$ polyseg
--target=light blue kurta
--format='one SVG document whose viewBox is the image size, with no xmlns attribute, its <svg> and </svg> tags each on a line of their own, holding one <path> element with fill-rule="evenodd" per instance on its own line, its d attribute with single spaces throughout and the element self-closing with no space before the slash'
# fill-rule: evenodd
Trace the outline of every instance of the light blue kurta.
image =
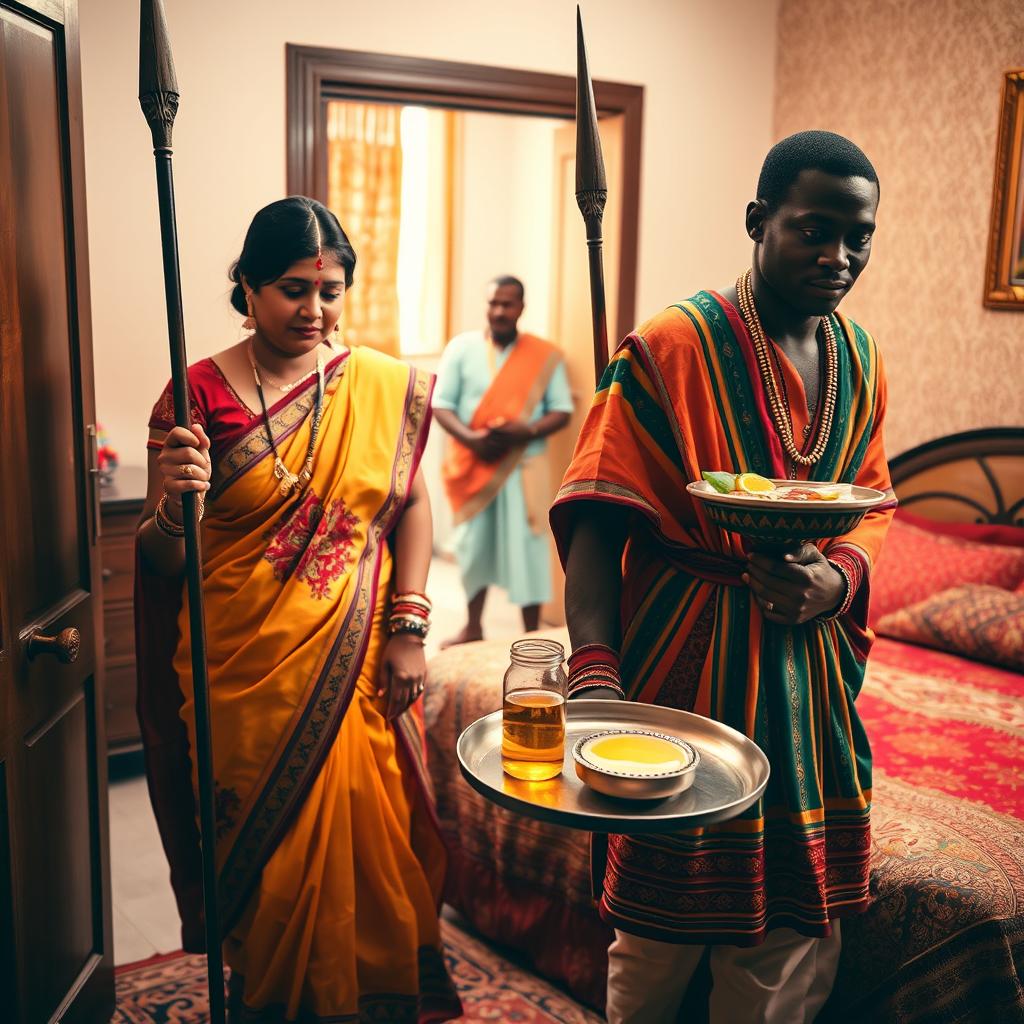
<svg viewBox="0 0 1024 1024">
<path fill-rule="evenodd" d="M 548 529 L 534 534 L 528 523 L 520 469 L 518 465 L 494 499 L 478 514 L 454 528 L 454 546 L 467 598 L 471 598 L 485 587 L 496 585 L 505 589 L 511 602 L 522 607 L 551 600 L 550 546 Z M 491 349 L 495 374 L 515 348 L 515 341 L 502 351 L 479 330 L 460 334 L 449 342 L 439 363 L 433 407 L 450 410 L 464 423 L 470 422 L 492 380 Z M 554 411 L 573 412 L 573 404 L 564 362 L 556 368 L 543 395 L 529 419 L 531 423 Z M 546 439 L 537 439 L 527 447 L 524 459 L 545 452 Z"/>
</svg>

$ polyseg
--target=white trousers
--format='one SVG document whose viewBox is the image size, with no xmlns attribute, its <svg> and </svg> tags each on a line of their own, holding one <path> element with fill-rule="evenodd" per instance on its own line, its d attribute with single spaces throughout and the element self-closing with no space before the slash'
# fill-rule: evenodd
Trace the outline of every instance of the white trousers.
<svg viewBox="0 0 1024 1024">
<path fill-rule="evenodd" d="M 841 945 L 839 921 L 833 921 L 830 938 L 808 938 L 786 927 L 770 931 L 763 945 L 748 948 L 714 944 L 710 956 L 712 987 L 709 1003 L 709 1024 L 811 1024 L 829 996 L 836 976 Z M 704 953 L 705 946 L 669 944 L 616 931 L 616 938 L 610 947 L 606 1013 L 609 1024 L 674 1024 L 688 985 Z"/>
</svg>

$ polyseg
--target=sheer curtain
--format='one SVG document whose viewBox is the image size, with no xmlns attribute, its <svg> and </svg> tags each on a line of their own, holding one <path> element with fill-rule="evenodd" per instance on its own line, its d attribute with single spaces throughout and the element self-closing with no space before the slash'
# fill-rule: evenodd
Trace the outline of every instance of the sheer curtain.
<svg viewBox="0 0 1024 1024">
<path fill-rule="evenodd" d="M 341 326 L 345 345 L 366 345 L 395 356 L 401 354 L 397 278 L 402 189 L 401 107 L 397 105 L 333 102 L 328 104 L 327 121 L 328 205 L 340 221 L 358 255 L 354 287 L 346 297 Z"/>
</svg>

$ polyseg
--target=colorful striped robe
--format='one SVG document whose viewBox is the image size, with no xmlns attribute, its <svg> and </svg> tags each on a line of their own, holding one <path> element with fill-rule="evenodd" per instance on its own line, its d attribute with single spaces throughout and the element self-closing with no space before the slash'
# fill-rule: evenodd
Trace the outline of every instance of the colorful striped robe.
<svg viewBox="0 0 1024 1024">
<path fill-rule="evenodd" d="M 838 398 L 826 453 L 815 466 L 792 473 L 775 433 L 749 335 L 736 309 L 718 294 L 702 292 L 654 317 L 625 339 L 604 374 L 550 517 L 564 565 L 575 517 L 586 514 L 587 502 L 610 502 L 633 512 L 623 563 L 622 678 L 629 699 L 696 711 L 743 731 L 764 749 L 773 769 L 765 795 L 738 820 L 656 839 L 615 836 L 595 844 L 595 876 L 600 880 L 602 917 L 624 931 L 670 942 L 758 945 L 769 928 L 787 926 L 813 937 L 830 934 L 830 920 L 864 910 L 868 898 L 871 780 L 871 752 L 855 708 L 872 637 L 866 625 L 870 574 L 891 517 L 891 508 L 869 513 L 850 535 L 820 544 L 829 555 L 856 567 L 857 593 L 846 615 L 789 628 L 767 622 L 741 579 L 746 551 L 742 539 L 709 523 L 684 488 L 704 470 L 751 471 L 767 476 L 851 482 L 890 491 L 882 438 L 886 388 L 877 346 L 865 331 L 842 315 L 831 318 L 838 342 Z M 814 436 L 800 376 L 773 345 L 776 374 L 782 384 L 797 438 Z"/>
</svg>

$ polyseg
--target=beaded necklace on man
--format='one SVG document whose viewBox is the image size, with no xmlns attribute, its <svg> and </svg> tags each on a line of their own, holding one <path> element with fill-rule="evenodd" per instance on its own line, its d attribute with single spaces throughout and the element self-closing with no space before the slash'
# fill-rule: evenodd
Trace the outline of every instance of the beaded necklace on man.
<svg viewBox="0 0 1024 1024">
<path fill-rule="evenodd" d="M 259 371 L 250 338 L 248 352 L 262 411 L 267 437 L 274 455 L 274 476 L 279 482 L 279 493 L 283 496 L 287 496 L 295 490 L 301 490 L 308 486 L 312 476 L 315 448 L 321 421 L 324 391 L 324 362 L 322 350 L 318 348 L 316 369 L 317 379 L 316 397 L 309 441 L 304 466 L 298 475 L 292 473 L 286 466 L 280 456 L 274 437 Z M 305 380 L 309 374 L 300 379 Z"/>
<path fill-rule="evenodd" d="M 751 282 L 751 271 L 747 270 L 736 282 L 741 315 L 752 338 L 760 374 L 766 392 L 775 429 L 784 450 L 795 470 L 796 466 L 810 467 L 820 460 L 828 444 L 835 409 L 838 387 L 838 355 L 835 334 L 829 317 L 821 317 L 821 327 L 825 342 L 826 367 L 824 385 L 824 397 L 816 437 L 810 451 L 803 453 L 795 443 L 789 408 L 774 372 L 769 344 L 756 309 Z"/>
</svg>

